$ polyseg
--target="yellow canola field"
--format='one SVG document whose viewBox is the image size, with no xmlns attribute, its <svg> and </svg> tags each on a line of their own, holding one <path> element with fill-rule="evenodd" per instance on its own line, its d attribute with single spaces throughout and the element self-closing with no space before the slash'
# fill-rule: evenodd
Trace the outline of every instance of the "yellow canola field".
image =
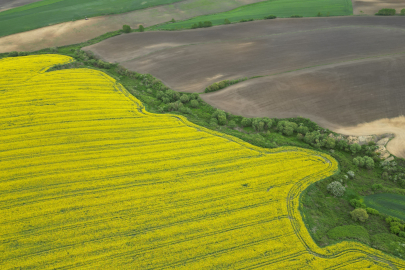
<svg viewBox="0 0 405 270">
<path fill-rule="evenodd" d="M 255 147 L 236 138 L 208 130 L 192 124 L 180 116 L 150 114 L 143 110 L 140 103 L 112 78 L 101 72 L 89 69 L 73 69 L 45 72 L 52 65 L 72 61 L 70 57 L 55 55 L 42 55 L 0 59 L 0 247 L 0 269 L 190 269 L 320 269 L 401 268 L 405 265 L 403 261 L 354 242 L 346 242 L 324 249 L 317 247 L 308 233 L 298 210 L 299 195 L 308 185 L 333 174 L 338 168 L 337 162 L 329 156 L 318 152 L 290 147 L 271 150 Z"/>
</svg>

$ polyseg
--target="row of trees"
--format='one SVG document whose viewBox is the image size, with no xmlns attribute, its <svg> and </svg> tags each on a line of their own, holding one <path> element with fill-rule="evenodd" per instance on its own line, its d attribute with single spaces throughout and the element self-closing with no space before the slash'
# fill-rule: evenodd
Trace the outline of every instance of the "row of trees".
<svg viewBox="0 0 405 270">
<path fill-rule="evenodd" d="M 195 23 L 190 27 L 193 29 L 199 28 L 203 28 L 212 27 L 212 25 L 213 25 L 211 21 L 205 21 L 203 22 Z"/>
<path fill-rule="evenodd" d="M 130 33 L 132 30 L 130 26 L 128 25 L 123 25 L 123 32 L 126 33 Z M 139 25 L 138 29 L 140 33 L 141 32 L 144 32 L 144 27 L 143 25 Z"/>
<path fill-rule="evenodd" d="M 394 9 L 382 9 L 378 11 L 375 15 L 384 16 L 391 16 L 396 15 L 396 10 Z M 405 16 L 405 9 L 402 9 L 400 12 L 401 17 L 402 16 Z"/>
<path fill-rule="evenodd" d="M 234 80 L 224 80 L 213 84 L 207 87 L 204 92 L 207 93 L 217 91 L 234 84 L 244 81 L 248 79 L 247 77 L 243 78 Z"/>
</svg>

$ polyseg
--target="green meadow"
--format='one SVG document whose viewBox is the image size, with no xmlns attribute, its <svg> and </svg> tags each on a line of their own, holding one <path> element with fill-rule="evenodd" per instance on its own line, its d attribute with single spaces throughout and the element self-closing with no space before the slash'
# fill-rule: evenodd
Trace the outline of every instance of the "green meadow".
<svg viewBox="0 0 405 270">
<path fill-rule="evenodd" d="M 92 17 L 111 14 L 117 14 L 150 7 L 169 4 L 181 1 L 182 0 L 44 0 L 12 9 L 0 12 L 0 37 L 30 30 L 58 23 L 83 19 L 86 17 Z"/>
<path fill-rule="evenodd" d="M 405 196 L 396 194 L 375 194 L 364 197 L 364 201 L 367 206 L 375 209 L 382 213 L 395 217 L 399 218 L 405 221 Z"/>
<path fill-rule="evenodd" d="M 213 25 L 219 25 L 224 24 L 224 20 L 227 19 L 231 22 L 238 22 L 243 19 L 247 20 L 252 19 L 257 20 L 269 15 L 273 15 L 284 18 L 294 15 L 299 15 L 305 17 L 316 17 L 320 11 L 321 16 L 345 16 L 354 14 L 351 0 L 308 0 L 304 1 L 296 0 L 270 0 L 267 1 L 243 6 L 230 11 L 214 14 L 195 17 L 188 20 L 154 26 L 149 29 L 154 30 L 158 29 L 165 30 L 171 30 L 189 28 L 195 23 L 207 21 L 211 21 Z"/>
</svg>

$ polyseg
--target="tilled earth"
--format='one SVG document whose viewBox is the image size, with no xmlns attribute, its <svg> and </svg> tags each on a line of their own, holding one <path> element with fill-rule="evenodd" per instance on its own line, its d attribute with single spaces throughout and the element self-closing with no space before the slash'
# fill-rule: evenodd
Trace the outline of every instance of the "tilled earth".
<svg viewBox="0 0 405 270">
<path fill-rule="evenodd" d="M 149 73 L 160 79 L 174 90 L 185 92 L 203 92 L 206 87 L 221 80 L 255 76 L 265 76 L 240 83 L 217 92 L 202 95 L 203 99 L 214 106 L 236 114 L 251 117 L 282 117 L 305 116 L 330 129 L 350 132 L 360 125 L 383 119 L 390 119 L 404 115 L 405 107 L 405 20 L 401 17 L 336 17 L 330 18 L 279 19 L 245 23 L 202 29 L 172 32 L 151 32 L 122 35 L 85 48 L 111 62 L 118 62 L 125 67 L 141 73 Z M 400 145 L 405 149 L 405 142 L 401 141 Z M 398 124 L 393 132 L 398 134 Z M 375 129 L 378 134 L 382 129 Z"/>
</svg>

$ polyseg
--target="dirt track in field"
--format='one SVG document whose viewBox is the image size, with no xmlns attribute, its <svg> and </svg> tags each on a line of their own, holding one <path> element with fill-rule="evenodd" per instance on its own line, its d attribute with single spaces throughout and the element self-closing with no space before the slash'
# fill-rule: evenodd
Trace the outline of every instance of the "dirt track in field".
<svg viewBox="0 0 405 270">
<path fill-rule="evenodd" d="M 202 95 L 203 99 L 214 106 L 236 114 L 251 117 L 287 117 L 300 116 L 307 117 L 330 129 L 350 135 L 393 132 L 398 136 L 388 147 L 392 152 L 405 158 L 405 121 L 392 121 L 405 114 L 405 22 L 403 17 L 340 17 L 331 18 L 280 19 L 177 32 L 163 32 L 135 33 L 116 37 L 91 46 L 87 48 L 108 61 L 117 62 L 130 69 L 143 73 L 150 73 L 163 81 L 174 90 L 188 92 L 202 92 L 208 85 L 221 80 L 261 75 L 266 77 L 249 80 L 214 93 Z"/>
<path fill-rule="evenodd" d="M 141 23 L 145 27 L 169 21 L 173 18 L 177 20 L 184 20 L 192 17 L 231 10 L 240 6 L 253 3 L 260 2 L 266 0 L 226 0 L 222 1 L 212 0 L 187 0 L 173 4 L 161 6 L 130 12 L 123 14 L 96 17 L 72 22 L 67 22 L 38 29 L 8 36 L 0 38 L 0 53 L 14 51 L 32 51 L 50 47 L 67 45 L 81 43 L 111 31 L 120 30 L 125 23 L 133 28 L 137 28 Z"/>
<path fill-rule="evenodd" d="M 366 14 L 373 15 L 379 11 L 381 9 L 388 8 L 392 9 L 396 9 L 397 13 L 400 13 L 401 9 L 405 9 L 405 1 L 403 0 L 352 0 L 353 8 L 353 14 L 356 15 Z"/>
<path fill-rule="evenodd" d="M 42 0 L 1 0 L 0 3 L 0 12 L 3 11 L 13 8 L 14 8 L 32 3 L 37 2 Z"/>
</svg>

